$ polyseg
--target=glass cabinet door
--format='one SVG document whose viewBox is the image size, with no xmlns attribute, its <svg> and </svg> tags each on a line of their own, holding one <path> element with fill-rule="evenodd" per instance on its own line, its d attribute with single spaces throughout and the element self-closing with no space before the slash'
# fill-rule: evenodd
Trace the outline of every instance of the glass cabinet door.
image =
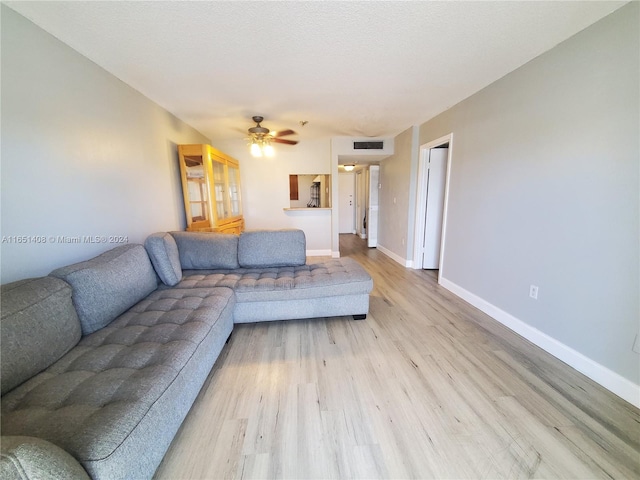
<svg viewBox="0 0 640 480">
<path fill-rule="evenodd" d="M 208 202 L 209 198 L 204 164 L 202 156 L 189 156 L 184 158 L 185 166 L 189 206 L 188 216 L 190 214 L 190 223 L 204 222 L 209 220 L 208 216 L 209 208 Z"/>
<path fill-rule="evenodd" d="M 214 189 L 215 207 L 218 220 L 226 219 L 228 216 L 228 208 L 226 204 L 225 179 L 225 165 L 214 160 L 212 161 L 213 177 Z"/>
<path fill-rule="evenodd" d="M 228 172 L 229 182 L 228 186 L 229 190 L 230 210 L 230 216 L 233 217 L 242 215 L 240 191 L 240 180 L 239 167 L 228 164 Z"/>
</svg>

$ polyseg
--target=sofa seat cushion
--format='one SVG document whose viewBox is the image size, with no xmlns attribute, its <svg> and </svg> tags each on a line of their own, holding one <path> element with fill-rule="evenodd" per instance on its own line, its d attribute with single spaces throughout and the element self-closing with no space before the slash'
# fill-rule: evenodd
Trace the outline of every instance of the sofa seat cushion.
<svg viewBox="0 0 640 480">
<path fill-rule="evenodd" d="M 243 268 L 228 270 L 213 270 L 209 271 L 195 270 L 183 271 L 183 280 L 176 286 L 181 288 L 228 287 L 234 289 L 237 302 L 285 300 L 304 299 L 368 293 L 373 289 L 372 279 L 360 264 L 349 258 L 340 258 L 321 263 L 284 267 L 260 268 L 253 269 Z"/>
<path fill-rule="evenodd" d="M 83 338 L 80 343 L 53 365 L 2 397 L 2 435 L 26 435 L 42 438 L 63 448 L 85 465 L 108 458 L 122 445 L 127 445 L 126 439 L 142 421 L 147 413 L 171 386 L 209 332 L 216 326 L 224 312 L 225 320 L 230 322 L 235 299 L 232 290 L 221 288 L 184 290 L 172 289 L 154 292 L 104 328 Z M 155 428 L 156 436 L 163 430 Z"/>
</svg>

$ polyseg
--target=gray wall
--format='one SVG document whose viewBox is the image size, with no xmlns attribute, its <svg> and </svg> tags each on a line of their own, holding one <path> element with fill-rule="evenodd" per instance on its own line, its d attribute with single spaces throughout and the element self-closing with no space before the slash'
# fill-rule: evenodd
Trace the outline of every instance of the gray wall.
<svg viewBox="0 0 640 480">
<path fill-rule="evenodd" d="M 639 286 L 639 171 L 640 163 L 639 140 L 639 4 L 631 3 L 420 127 L 420 145 L 453 132 L 453 154 L 443 277 L 466 290 L 631 381 L 640 385 L 640 357 L 631 349 L 640 324 Z M 529 284 L 539 285 L 539 300 L 529 299 Z"/>
<path fill-rule="evenodd" d="M 387 253 L 393 254 L 398 261 L 405 261 L 410 258 L 408 252 L 412 251 L 415 201 L 415 182 L 417 163 L 417 152 L 416 145 L 417 129 L 410 127 L 394 138 L 394 154 L 380 162 L 379 218 L 378 247 Z"/>
<path fill-rule="evenodd" d="M 151 232 L 184 227 L 184 217 L 176 145 L 182 143 L 209 143 L 206 138 L 104 70 L 3 5 L 1 13 L 2 78 L 1 147 L 1 228 L 4 241 L 1 246 L 2 283 L 22 278 L 47 274 L 55 267 L 88 258 L 115 245 L 106 243 L 63 244 L 58 242 L 57 236 L 127 236 L 129 242 L 142 242 Z M 14 236 L 43 236 L 46 243 L 14 243 Z"/>
</svg>

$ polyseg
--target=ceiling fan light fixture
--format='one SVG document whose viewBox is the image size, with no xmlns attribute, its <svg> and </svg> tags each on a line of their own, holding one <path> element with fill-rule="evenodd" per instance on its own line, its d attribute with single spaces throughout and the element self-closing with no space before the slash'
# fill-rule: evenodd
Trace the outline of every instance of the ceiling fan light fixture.
<svg viewBox="0 0 640 480">
<path fill-rule="evenodd" d="M 250 151 L 251 151 L 252 156 L 257 157 L 262 157 L 262 149 L 260 145 L 256 142 L 255 141 L 251 143 Z"/>
<path fill-rule="evenodd" d="M 261 116 L 255 116 L 251 118 L 257 125 L 248 129 L 248 142 L 252 156 L 257 157 L 273 157 L 276 153 L 271 143 L 278 143 L 290 145 L 296 145 L 299 141 L 280 138 L 297 133 L 289 129 L 278 131 L 270 131 L 268 128 L 261 126 L 260 122 L 265 119 Z"/>
<path fill-rule="evenodd" d="M 264 136 L 254 137 L 256 138 L 251 139 L 250 148 L 251 155 L 258 158 L 265 156 L 268 157 L 273 157 L 275 154 L 275 150 L 271 144 L 270 139 Z"/>
</svg>

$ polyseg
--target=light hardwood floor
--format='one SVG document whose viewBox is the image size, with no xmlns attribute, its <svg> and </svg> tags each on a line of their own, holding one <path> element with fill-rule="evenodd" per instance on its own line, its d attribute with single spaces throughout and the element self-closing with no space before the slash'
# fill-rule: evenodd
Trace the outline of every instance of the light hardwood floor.
<svg viewBox="0 0 640 480">
<path fill-rule="evenodd" d="M 238 325 L 155 476 L 159 479 L 284 478 L 509 478 L 640 478 L 640 411 L 517 335 L 438 285 L 434 272 L 406 269 L 352 235 L 341 236 L 341 255 L 356 258 L 375 278 L 368 318 L 362 322 L 346 317 Z"/>
</svg>

